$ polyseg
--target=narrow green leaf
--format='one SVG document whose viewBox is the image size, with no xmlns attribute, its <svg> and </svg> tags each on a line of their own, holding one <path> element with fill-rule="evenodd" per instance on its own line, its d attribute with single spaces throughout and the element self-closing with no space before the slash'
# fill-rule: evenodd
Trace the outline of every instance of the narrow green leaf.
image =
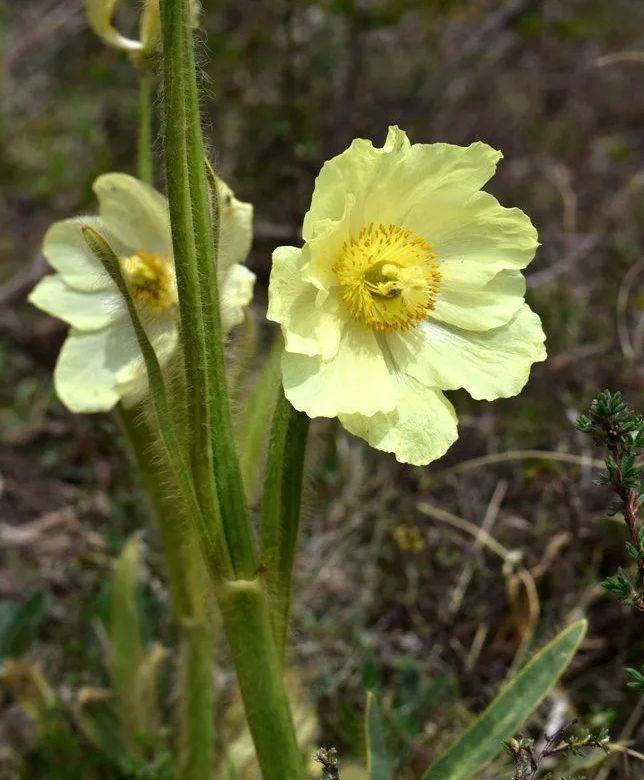
<svg viewBox="0 0 644 780">
<path fill-rule="evenodd" d="M 367 695 L 367 703 L 365 715 L 365 731 L 367 755 L 368 780 L 392 780 L 393 776 L 392 766 L 388 753 L 381 711 L 376 698 L 370 691 Z"/>
<path fill-rule="evenodd" d="M 213 669 L 213 654 L 212 650 L 214 639 L 208 627 L 196 625 L 184 625 L 181 637 L 179 680 L 179 711 L 177 780 L 198 780 L 211 777 L 213 764 L 214 722 L 213 716 L 214 696 L 212 681 Z"/>
<path fill-rule="evenodd" d="M 41 591 L 37 591 L 21 602 L 4 601 L 0 603 L 0 657 L 19 657 L 27 650 L 36 636 L 39 628 L 47 613 L 48 608 L 46 594 Z"/>
<path fill-rule="evenodd" d="M 116 705 L 123 737 L 132 752 L 136 753 L 136 736 L 142 728 L 137 690 L 137 673 L 144 654 L 141 636 L 140 618 L 137 607 L 137 593 L 139 585 L 140 551 L 140 540 L 135 536 L 127 541 L 116 563 L 113 576 L 110 603 L 110 615 L 108 659 L 113 688 L 116 694 Z"/>
<path fill-rule="evenodd" d="M 277 400 L 281 375 L 281 361 L 282 347 L 281 340 L 277 340 L 266 359 L 262 368 L 254 383 L 243 400 L 244 415 L 240 421 L 237 430 L 238 451 L 247 500 L 251 505 L 257 499 L 261 484 L 261 479 L 271 423 L 272 414 Z"/>
<path fill-rule="evenodd" d="M 88 688 L 81 689 L 74 707 L 74 714 L 76 723 L 86 738 L 121 770 L 129 762 L 130 756 L 128 748 L 121 738 L 122 731 L 120 727 L 119 719 L 114 709 L 111 692 L 106 689 Z"/>
<path fill-rule="evenodd" d="M 474 777 L 502 750 L 503 742 L 513 737 L 556 683 L 573 658 L 586 632 L 588 622 L 581 620 L 568 627 L 537 653 L 515 678 L 511 680 L 476 721 L 423 776 L 422 780 L 467 780 Z"/>
<path fill-rule="evenodd" d="M 166 649 L 159 644 L 156 643 L 146 650 L 142 658 L 137 671 L 136 688 L 139 709 L 143 717 L 142 725 L 146 734 L 155 734 L 161 723 L 161 709 L 158 694 L 160 673 L 161 667 L 168 655 Z"/>
<path fill-rule="evenodd" d="M 119 692 L 124 691 L 126 695 L 132 695 L 138 666 L 143 656 L 140 620 L 136 603 L 137 597 L 140 561 L 140 540 L 135 536 L 127 541 L 116 563 L 112 583 L 110 607 L 109 653 L 114 686 Z"/>
<path fill-rule="evenodd" d="M 286 638 L 293 565 L 299 525 L 304 461 L 309 423 L 309 419 L 304 413 L 296 411 L 280 391 L 273 418 L 267 463 L 262 510 L 261 531 L 261 561 L 265 570 L 271 605 L 271 615 L 279 656 L 283 658 Z"/>
</svg>

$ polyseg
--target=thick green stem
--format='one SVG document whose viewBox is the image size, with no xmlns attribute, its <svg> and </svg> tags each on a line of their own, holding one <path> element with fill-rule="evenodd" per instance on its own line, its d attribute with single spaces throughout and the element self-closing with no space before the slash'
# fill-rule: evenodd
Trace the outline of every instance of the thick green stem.
<svg viewBox="0 0 644 780">
<path fill-rule="evenodd" d="M 303 757 L 298 747 L 283 678 L 282 666 L 275 646 L 266 598 L 259 581 L 238 580 L 224 584 L 220 589 L 219 602 L 233 658 L 236 668 L 248 723 L 254 741 L 263 780 L 302 780 L 305 776 Z"/>
<path fill-rule="evenodd" d="M 162 19 L 165 124 L 165 155 L 167 186 L 172 230 L 174 261 L 178 287 L 182 345 L 187 387 L 190 460 L 197 492 L 206 513 L 212 515 L 217 511 L 212 462 L 212 428 L 210 417 L 208 389 L 212 380 L 207 361 L 205 334 L 202 311 L 200 274 L 194 239 L 194 227 L 187 158 L 186 141 L 188 134 L 184 73 L 183 21 L 181 0 L 164 0 L 161 5 Z"/>
<path fill-rule="evenodd" d="M 279 655 L 282 660 L 285 650 L 294 558 L 299 526 L 304 462 L 309 424 L 309 416 L 295 410 L 280 390 L 274 416 L 269 447 L 262 511 L 261 538 L 261 559 L 265 571 L 271 602 L 272 621 Z"/>
<path fill-rule="evenodd" d="M 304 775 L 303 762 L 297 744 L 277 650 L 274 641 L 268 604 L 259 582 L 254 578 L 257 568 L 254 542 L 234 444 L 225 372 L 216 273 L 216 236 L 212 226 L 198 105 L 194 55 L 188 0 L 161 0 L 164 61 L 164 86 L 167 184 L 172 227 L 189 398 L 192 409 L 191 424 L 193 443 L 192 473 L 204 474 L 202 463 L 212 459 L 231 569 L 223 581 L 209 568 L 214 581 L 250 727 L 264 780 L 301 780 Z"/>
<path fill-rule="evenodd" d="M 142 65 L 139 71 L 139 102 L 137 155 L 138 167 L 138 175 L 141 180 L 151 185 L 153 184 L 152 126 L 152 109 L 154 82 L 154 73 L 148 65 Z"/>
<path fill-rule="evenodd" d="M 218 495 L 225 532 L 235 575 L 241 578 L 253 578 L 257 571 L 255 546 L 235 444 L 230 408 L 224 356 L 217 271 L 217 256 L 219 241 L 219 209 L 216 177 L 211 175 L 210 193 L 200 117 L 192 27 L 190 16 L 189 0 L 166 0 L 169 4 L 176 1 L 181 4 L 183 14 L 181 31 L 182 41 L 183 82 L 185 90 L 186 150 L 193 219 L 194 236 L 201 291 L 202 316 L 205 330 L 205 343 L 210 382 L 203 387 L 207 395 L 213 435 L 213 461 Z"/>
</svg>

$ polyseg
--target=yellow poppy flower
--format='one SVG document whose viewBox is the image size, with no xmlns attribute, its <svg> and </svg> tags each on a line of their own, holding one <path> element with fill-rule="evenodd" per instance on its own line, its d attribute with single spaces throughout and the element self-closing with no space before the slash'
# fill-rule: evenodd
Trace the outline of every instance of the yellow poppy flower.
<svg viewBox="0 0 644 780">
<path fill-rule="evenodd" d="M 525 281 L 521 271 L 532 259 L 538 244 L 536 231 L 522 210 L 505 208 L 480 188 L 491 178 L 501 154 L 482 142 L 463 147 L 445 144 L 411 144 L 402 129 L 391 127 L 383 148 L 375 148 L 370 141 L 357 138 L 345 152 L 325 163 L 317 179 L 310 209 L 303 220 L 303 248 L 282 246 L 274 251 L 270 284 L 268 318 L 281 324 L 286 344 L 282 362 L 284 392 L 294 407 L 312 416 L 337 417 L 346 429 L 404 462 L 421 465 L 440 457 L 457 438 L 456 413 L 442 391 L 464 388 L 475 398 L 490 400 L 517 394 L 527 381 L 532 363 L 545 359 L 544 336 L 539 318 L 524 302 Z"/>
<path fill-rule="evenodd" d="M 46 312 L 67 322 L 72 326 L 59 355 L 54 375 L 55 388 L 63 403 L 74 412 L 107 412 L 120 401 L 129 407 L 142 400 L 148 392 L 147 374 L 123 299 L 109 276 L 87 246 L 82 234 L 83 225 L 91 225 L 105 236 L 119 256 L 122 272 L 161 364 L 166 365 L 175 351 L 178 341 L 178 304 L 167 199 L 145 183 L 125 174 L 114 173 L 101 176 L 93 183 L 99 204 L 99 216 L 72 218 L 55 223 L 45 234 L 42 253 L 57 273 L 44 277 L 30 294 L 30 301 Z M 236 199 L 226 184 L 219 180 L 220 234 L 218 265 L 221 304 L 222 326 L 225 333 L 243 320 L 243 309 L 251 301 L 255 276 L 243 263 L 249 252 L 252 239 L 252 206 Z"/>
</svg>

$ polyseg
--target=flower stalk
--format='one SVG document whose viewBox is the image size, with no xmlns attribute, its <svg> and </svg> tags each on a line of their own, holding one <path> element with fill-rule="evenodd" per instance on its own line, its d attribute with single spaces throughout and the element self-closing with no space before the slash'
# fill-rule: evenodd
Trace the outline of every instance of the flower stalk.
<svg viewBox="0 0 644 780">
<path fill-rule="evenodd" d="M 256 577 L 258 562 L 233 436 L 224 361 L 217 279 L 218 219 L 213 225 L 212 206 L 217 217 L 220 209 L 210 201 L 200 121 L 189 0 L 164 0 L 161 7 L 164 62 L 165 150 L 168 191 L 181 320 L 181 339 L 184 351 L 189 402 L 191 445 L 191 468 L 205 515 L 209 514 L 211 502 L 219 505 L 223 522 L 223 537 L 231 569 L 222 578 L 209 567 L 215 588 L 261 770 L 265 780 L 295 780 L 304 776 L 303 761 L 297 743 L 278 652 L 273 635 L 270 610 L 262 584 Z M 205 558 L 210 557 L 206 535 L 198 534 Z M 216 502 L 212 502 L 210 488 L 216 484 Z"/>
<path fill-rule="evenodd" d="M 223 584 L 220 589 L 219 602 L 244 703 L 246 715 L 264 780 L 302 780 L 305 776 L 303 758 L 296 741 L 294 727 L 283 681 L 282 665 L 276 649 L 266 597 L 260 580 L 239 580 Z"/>
<path fill-rule="evenodd" d="M 202 319 L 204 324 L 206 359 L 209 370 L 209 382 L 203 385 L 206 391 L 215 445 L 212 451 L 214 470 L 221 512 L 233 567 L 237 576 L 252 579 L 258 570 L 250 519 L 245 502 L 242 479 L 235 447 L 225 368 L 217 274 L 217 255 L 219 240 L 219 208 L 216 181 L 212 167 L 206 162 L 200 117 L 192 27 L 188 0 L 181 0 L 182 22 L 180 26 L 183 70 L 183 84 L 185 91 L 186 151 L 193 220 L 194 238 L 201 292 Z"/>
<path fill-rule="evenodd" d="M 176 277 L 179 299 L 181 342 L 183 348 L 188 402 L 188 428 L 190 447 L 190 461 L 200 499 L 205 502 L 211 512 L 215 511 L 216 496 L 212 465 L 212 443 L 208 395 L 201 389 L 208 387 L 211 381 L 207 364 L 198 262 L 194 238 L 194 229 L 186 150 L 187 122 L 185 110 L 182 17 L 181 1 L 173 0 L 161 4 L 162 21 L 166 173 Z"/>
</svg>

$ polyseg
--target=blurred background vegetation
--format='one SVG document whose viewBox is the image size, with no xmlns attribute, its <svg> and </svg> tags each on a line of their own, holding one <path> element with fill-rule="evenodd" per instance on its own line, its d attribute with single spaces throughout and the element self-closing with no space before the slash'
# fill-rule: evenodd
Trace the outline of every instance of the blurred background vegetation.
<svg viewBox="0 0 644 780">
<path fill-rule="evenodd" d="M 255 204 L 256 236 L 249 264 L 259 277 L 254 307 L 264 346 L 273 333 L 263 320 L 271 251 L 279 243 L 295 243 L 319 165 L 358 135 L 382 143 L 388 124 L 399 123 L 414 141 L 465 144 L 482 139 L 506 155 L 489 189 L 506 205 L 519 205 L 534 219 L 542 245 L 528 273 L 529 297 L 548 334 L 549 360 L 537 367 L 520 397 L 483 404 L 453 393 L 460 420 L 460 440 L 442 460 L 424 469 L 407 467 L 353 439 L 330 421 L 316 421 L 313 432 L 290 653 L 302 694 L 319 726 L 311 745 L 334 745 L 347 764 L 362 753 L 361 717 L 364 686 L 380 692 L 406 776 L 415 777 L 487 701 L 509 672 L 572 617 L 588 615 L 590 634 L 562 683 L 532 721 L 530 733 L 551 732 L 575 715 L 643 750 L 642 700 L 626 687 L 625 666 L 640 666 L 644 657 L 643 621 L 596 585 L 622 563 L 624 528 L 618 518 L 606 518 L 606 489 L 594 488 L 591 445 L 571 424 L 601 387 L 620 388 L 631 405 L 642 406 L 644 174 L 644 4 L 636 0 L 300 0 L 204 0 L 199 37 L 205 81 L 204 120 L 216 167 L 240 197 Z M 46 269 L 39 253 L 43 231 L 54 220 L 94 210 L 91 183 L 103 171 L 135 171 L 136 76 L 126 58 L 102 45 L 87 28 L 81 0 L 24 0 L 0 6 L 0 657 L 23 660 L 43 673 L 41 696 L 54 696 L 64 711 L 49 727 L 34 727 L 22 679 L 6 679 L 0 693 L 0 778 L 163 777 L 162 760 L 144 770 L 112 765 L 68 713 L 81 690 L 107 685 L 102 639 L 110 627 L 110 578 L 114 560 L 129 535 L 142 527 L 145 568 L 139 593 L 143 641 L 174 645 L 158 544 L 114 420 L 106 416 L 76 417 L 66 412 L 53 393 L 51 372 L 65 327 L 29 307 L 24 296 Z M 644 777 L 644 765 L 620 756 L 579 772 L 598 779 Z M 235 686 L 223 651 L 217 673 L 218 709 L 230 710 Z M 136 4 L 122 1 L 121 29 L 134 24 Z M 486 777 L 510 777 L 513 771 L 502 758 Z M 168 707 L 173 693 L 166 667 L 160 707 Z M 514 451 L 528 449 L 559 454 L 520 458 Z"/>
</svg>

